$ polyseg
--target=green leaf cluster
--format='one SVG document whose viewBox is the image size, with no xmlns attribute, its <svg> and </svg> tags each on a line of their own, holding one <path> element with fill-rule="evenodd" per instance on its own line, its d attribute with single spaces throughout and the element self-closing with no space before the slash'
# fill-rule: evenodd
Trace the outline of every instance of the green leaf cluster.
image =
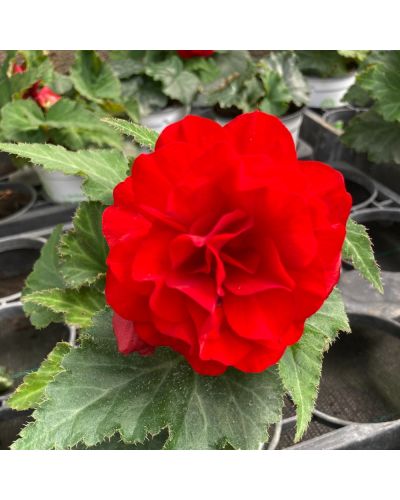
<svg viewBox="0 0 400 500">
<path fill-rule="evenodd" d="M 98 202 L 82 202 L 74 218 L 72 230 L 63 235 L 61 226 L 57 227 L 42 249 L 41 254 L 26 282 L 21 298 L 24 310 L 36 328 L 43 328 L 52 322 L 61 322 L 80 327 L 89 326 L 95 313 L 105 307 L 104 288 L 104 279 L 106 268 L 105 262 L 108 250 L 107 246 L 101 231 L 101 219 L 104 206 Z"/>
<path fill-rule="evenodd" d="M 322 78 L 331 78 L 344 76 L 350 72 L 355 71 L 360 64 L 368 55 L 369 51 L 363 51 L 341 50 L 337 51 L 331 50 L 323 50 L 319 51 L 311 50 L 297 51 L 296 52 L 300 69 L 305 75 Z"/>
<path fill-rule="evenodd" d="M 400 149 L 399 145 L 400 121 L 400 51 L 373 52 L 365 61 L 353 87 L 348 92 L 344 98 L 356 105 L 368 108 L 355 116 L 347 125 L 342 136 L 342 141 L 348 146 L 361 153 L 366 153 L 371 161 L 377 163 L 400 163 Z"/>
<path fill-rule="evenodd" d="M 84 102 L 78 102 L 77 95 L 73 95 L 72 88 L 72 76 L 77 76 L 72 72 L 71 77 L 61 74 L 54 70 L 52 63 L 44 51 L 8 51 L 6 58 L 0 69 L 0 136 L 4 140 L 19 142 L 39 143 L 46 143 L 62 145 L 71 151 L 94 146 L 101 146 L 121 148 L 122 144 L 119 136 L 112 130 L 104 125 L 101 121 L 104 111 L 87 106 Z M 62 96 L 60 100 L 48 109 L 44 110 L 32 99 L 28 92 L 31 87 L 37 82 L 50 88 Z M 21 73 L 13 74 L 13 65 L 17 62 L 24 65 L 25 71 Z"/>
<path fill-rule="evenodd" d="M 217 105 L 222 108 L 233 108 L 243 112 L 247 112 L 259 109 L 265 112 L 279 116 L 286 114 L 292 106 L 301 107 L 307 100 L 308 87 L 297 65 L 296 55 L 291 52 L 271 52 L 263 58 L 256 61 L 250 58 L 246 52 L 237 51 L 231 58 L 234 63 L 231 67 L 234 71 L 224 73 L 224 79 L 212 84 L 205 85 L 202 91 L 202 98 L 207 105 Z"/>
<path fill-rule="evenodd" d="M 125 99 L 136 99 L 138 116 L 129 115 L 135 121 L 153 111 L 163 108 L 170 102 L 179 102 L 185 106 L 196 105 L 200 106 L 208 104 L 207 95 L 211 90 L 224 90 L 245 71 L 250 60 L 249 52 L 245 51 L 220 51 L 209 57 L 198 57 L 190 59 L 181 59 L 175 51 L 113 51 L 111 65 L 121 80 L 122 92 Z"/>
</svg>

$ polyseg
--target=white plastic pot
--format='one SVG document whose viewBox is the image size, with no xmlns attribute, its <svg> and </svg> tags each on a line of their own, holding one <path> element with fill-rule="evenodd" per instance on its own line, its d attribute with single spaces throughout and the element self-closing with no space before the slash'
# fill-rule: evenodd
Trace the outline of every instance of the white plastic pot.
<svg viewBox="0 0 400 500">
<path fill-rule="evenodd" d="M 355 83 L 356 75 L 355 73 L 351 73 L 342 77 L 330 78 L 306 77 L 307 82 L 310 90 L 310 94 L 308 106 L 314 108 L 334 108 L 343 106 L 345 103 L 341 101 L 348 89 Z"/>
<path fill-rule="evenodd" d="M 183 118 L 188 112 L 187 108 L 182 105 L 173 105 L 159 111 L 154 112 L 142 118 L 141 119 L 141 124 L 156 131 L 160 133 L 166 126 L 179 120 Z"/>
<path fill-rule="evenodd" d="M 294 142 L 297 146 L 299 137 L 301 125 L 303 120 L 303 114 L 301 109 L 299 111 L 280 117 L 281 122 L 286 126 L 292 135 Z"/>
<path fill-rule="evenodd" d="M 36 166 L 37 173 L 45 191 L 50 200 L 56 203 L 77 203 L 86 199 L 82 189 L 82 185 L 83 179 L 77 176 L 67 175 L 57 172 L 50 172 Z"/>
</svg>

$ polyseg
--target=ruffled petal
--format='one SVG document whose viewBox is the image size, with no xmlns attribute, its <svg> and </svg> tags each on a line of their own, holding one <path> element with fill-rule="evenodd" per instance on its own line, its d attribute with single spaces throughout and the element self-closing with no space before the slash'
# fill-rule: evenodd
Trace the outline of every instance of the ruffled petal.
<svg viewBox="0 0 400 500">
<path fill-rule="evenodd" d="M 168 126 L 163 130 L 158 139 L 156 145 L 156 151 L 166 145 L 177 142 L 189 144 L 202 150 L 223 139 L 222 127 L 216 122 L 210 119 L 193 115 L 189 115 L 181 120 Z"/>
<path fill-rule="evenodd" d="M 240 115 L 232 120 L 224 126 L 224 130 L 227 135 L 238 152 L 243 155 L 256 154 L 262 154 L 272 159 L 282 159 L 286 165 L 297 161 L 296 151 L 292 136 L 288 130 L 277 117 L 258 111 L 253 112 Z"/>
</svg>

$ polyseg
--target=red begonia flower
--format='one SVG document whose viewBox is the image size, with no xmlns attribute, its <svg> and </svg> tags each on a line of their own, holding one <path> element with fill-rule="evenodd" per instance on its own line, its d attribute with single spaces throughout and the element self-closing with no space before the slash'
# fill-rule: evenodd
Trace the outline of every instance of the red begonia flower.
<svg viewBox="0 0 400 500">
<path fill-rule="evenodd" d="M 16 74 L 24 73 L 26 71 L 26 67 L 25 63 L 21 64 L 14 63 L 12 67 L 12 73 L 13 75 Z"/>
<path fill-rule="evenodd" d="M 109 245 L 106 299 L 117 315 L 113 322 L 119 350 L 125 354 L 137 350 L 148 355 L 153 347 L 168 346 L 182 354 L 198 373 L 210 375 L 222 374 L 230 365 L 245 372 L 260 372 L 277 362 L 288 346 L 298 341 L 303 332 L 305 320 L 320 308 L 339 279 L 341 254 L 351 202 L 340 173 L 327 165 L 313 161 L 298 161 L 291 134 L 277 117 L 257 111 L 239 116 L 223 127 L 211 120 L 191 115 L 169 126 L 161 133 L 153 153 L 141 154 L 134 162 L 131 175 L 114 189 L 114 204 L 104 211 L 103 231 Z"/>
<path fill-rule="evenodd" d="M 28 95 L 33 98 L 43 109 L 48 109 L 57 102 L 61 99 L 61 96 L 56 93 L 46 86 L 40 87 L 40 82 L 36 82 L 30 90 Z"/>
<path fill-rule="evenodd" d="M 201 57 L 208 57 L 214 54 L 216 52 L 213 50 L 179 50 L 177 51 L 180 57 L 186 59 L 184 58 Z"/>
</svg>

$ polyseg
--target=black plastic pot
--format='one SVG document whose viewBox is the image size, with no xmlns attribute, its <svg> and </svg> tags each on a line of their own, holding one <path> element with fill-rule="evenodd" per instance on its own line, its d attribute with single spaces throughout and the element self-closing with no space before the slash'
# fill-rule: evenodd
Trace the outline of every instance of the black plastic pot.
<svg viewBox="0 0 400 500">
<path fill-rule="evenodd" d="M 360 423 L 380 423 L 400 419 L 400 382 L 399 371 L 400 349 L 400 324 L 396 326 L 394 322 L 381 318 L 358 314 L 351 314 L 350 321 L 352 331 L 350 335 L 342 334 L 325 356 L 318 400 L 316 406 L 318 416 L 323 417 L 330 416 L 327 420 L 337 424 Z"/>
<path fill-rule="evenodd" d="M 353 214 L 353 218 L 367 227 L 368 232 L 373 242 L 375 257 L 381 269 L 385 271 L 400 272 L 400 208 L 394 207 L 392 208 L 376 208 L 361 210 Z"/>
<path fill-rule="evenodd" d="M 19 298 L 26 278 L 32 270 L 35 261 L 39 258 L 41 249 L 45 240 L 34 238 L 29 238 L 15 237 L 0 242 L 0 303 L 8 302 Z"/>
<path fill-rule="evenodd" d="M 342 162 L 338 163 L 334 162 L 333 166 L 343 174 L 345 181 L 347 191 L 351 194 L 353 202 L 352 209 L 354 211 L 359 210 L 371 204 L 376 198 L 378 194 L 378 190 L 373 180 L 372 180 L 366 175 Z"/>
<path fill-rule="evenodd" d="M 16 167 L 11 158 L 7 153 L 1 152 L 0 153 L 0 180 L 6 179 L 8 176 L 16 171 Z"/>
<path fill-rule="evenodd" d="M 327 112 L 322 116 L 309 109 L 304 110 L 302 128 L 299 136 L 312 147 L 314 152 L 314 159 L 329 163 L 336 161 L 342 161 L 347 162 L 375 180 L 389 187 L 397 193 L 400 193 L 400 165 L 394 164 L 376 164 L 369 161 L 367 155 L 362 153 L 358 153 L 344 145 L 341 140 L 342 130 L 336 126 L 338 122 L 343 122 L 344 126 L 353 116 L 364 110 L 348 106 L 340 109 Z"/>
<path fill-rule="evenodd" d="M 57 342 L 70 340 L 70 331 L 67 326 L 53 324 L 42 330 L 36 330 L 25 316 L 20 303 L 4 304 L 0 309 L 0 365 L 6 367 L 13 377 L 14 385 L 12 389 L 6 393 L 0 395 L 0 449 L 6 449 L 16 438 L 20 429 L 26 422 L 29 412 L 13 412 L 6 406 L 6 399 L 21 382 L 24 376 L 31 371 L 37 369 L 43 360 L 53 348 Z"/>
<path fill-rule="evenodd" d="M 14 381 L 14 388 L 20 383 L 24 375 L 30 371 L 37 369 L 40 364 L 58 341 L 69 341 L 69 330 L 67 326 L 59 324 L 52 324 L 42 330 L 36 330 L 25 316 L 21 304 L 17 302 L 4 305 L 0 309 L 0 364 L 8 369 L 12 374 Z"/>
<path fill-rule="evenodd" d="M 287 401 L 284 410 L 282 423 L 274 428 L 268 445 L 268 449 L 400 449 L 400 381 L 398 368 L 400 352 L 400 323 L 362 314 L 351 314 L 350 318 L 353 334 L 342 334 L 325 356 L 322 377 L 316 409 L 311 423 L 301 442 L 294 446 L 295 427 L 296 419 L 292 402 Z"/>
<path fill-rule="evenodd" d="M 20 412 L 14 411 L 9 408 L 0 408 L 0 450 L 7 450 L 16 439 L 21 429 L 26 424 L 28 419 L 32 412 L 30 411 L 22 411 Z"/>
<path fill-rule="evenodd" d="M 19 217 L 30 209 L 33 205 L 36 199 L 36 191 L 29 185 L 20 183 L 2 182 L 0 185 L 0 224 L 6 223 Z"/>
</svg>

